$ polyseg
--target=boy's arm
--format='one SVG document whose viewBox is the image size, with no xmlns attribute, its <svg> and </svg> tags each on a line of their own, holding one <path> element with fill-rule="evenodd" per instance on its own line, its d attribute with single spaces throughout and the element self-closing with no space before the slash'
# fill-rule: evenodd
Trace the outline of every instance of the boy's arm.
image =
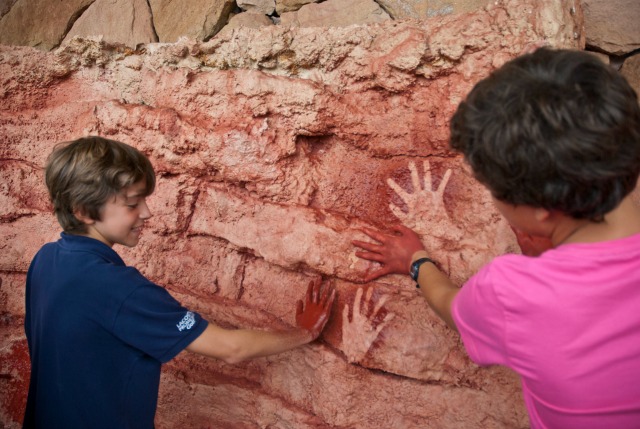
<svg viewBox="0 0 640 429">
<path fill-rule="evenodd" d="M 189 345 L 186 350 L 210 357 L 221 359 L 228 363 L 237 363 L 248 359 L 280 353 L 297 347 L 310 342 L 317 338 L 324 327 L 329 317 L 331 307 L 335 297 L 335 290 L 328 286 L 321 290 L 320 282 L 310 282 L 304 302 L 298 301 L 296 316 L 297 328 L 285 331 L 264 331 L 248 329 L 237 329 L 233 330 L 225 329 L 210 323 L 202 334 Z"/>
<path fill-rule="evenodd" d="M 393 235 L 385 234 L 369 228 L 361 228 L 362 232 L 379 243 L 353 241 L 354 245 L 365 250 L 355 252 L 358 257 L 380 263 L 381 267 L 367 276 L 364 280 L 368 282 L 388 274 L 409 274 L 412 263 L 419 258 L 429 257 L 416 233 L 410 229 L 401 225 L 392 227 Z M 430 306 L 440 318 L 444 320 L 450 328 L 457 330 L 451 311 L 452 302 L 460 289 L 443 273 L 434 264 L 427 262 L 420 267 L 418 281 L 422 293 Z"/>
</svg>

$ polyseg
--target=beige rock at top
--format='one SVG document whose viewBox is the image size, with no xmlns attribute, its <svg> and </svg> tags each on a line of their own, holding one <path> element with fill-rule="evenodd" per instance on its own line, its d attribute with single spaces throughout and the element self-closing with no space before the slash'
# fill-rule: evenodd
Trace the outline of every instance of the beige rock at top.
<svg viewBox="0 0 640 429">
<path fill-rule="evenodd" d="M 281 24 L 305 27 L 344 27 L 356 24 L 366 24 L 386 21 L 392 19 L 374 0 L 329 0 L 323 3 L 311 4 L 304 6 L 299 10 L 294 12 L 289 12 L 281 14 Z"/>
<path fill-rule="evenodd" d="M 257 13 L 261 13 L 267 15 L 271 15 L 275 10 L 276 0 L 236 0 L 237 6 L 246 11 Z"/>
<path fill-rule="evenodd" d="M 583 0 L 585 27 L 587 45 L 595 47 L 610 54 L 622 55 L 640 48 L 640 0 Z"/>
<path fill-rule="evenodd" d="M 310 3 L 314 3 L 319 0 L 276 0 L 276 10 L 279 15 L 285 12 L 290 12 L 299 10 L 303 6 Z"/>
<path fill-rule="evenodd" d="M 194 0 L 189 2 L 168 0 L 150 0 L 155 28 L 160 42 L 174 43 L 182 36 L 194 38 L 198 40 L 206 40 L 213 36 L 225 25 L 231 12 L 236 5 L 234 0 Z"/>
<path fill-rule="evenodd" d="M 49 0 L 17 0 L 9 12 L 0 19 L 0 44 L 33 46 L 45 50 L 49 50 L 59 45 L 65 34 L 66 30 L 70 27 L 81 11 L 92 4 L 94 0 L 66 0 L 53 2 Z"/>
<path fill-rule="evenodd" d="M 233 16 L 220 32 L 219 36 L 225 35 L 234 29 L 242 27 L 257 28 L 274 25 L 273 21 L 265 14 L 252 12 L 244 12 Z"/>
<path fill-rule="evenodd" d="M 4 1 L 0 1 L 0 18 L 1 18 L 10 10 L 13 5 L 18 0 L 2 0 Z"/>
<path fill-rule="evenodd" d="M 468 12 L 479 9 L 489 4 L 492 0 L 377 0 L 381 7 L 394 19 L 412 18 L 417 19 L 423 19 L 437 16 Z"/>
<path fill-rule="evenodd" d="M 77 20 L 63 41 L 65 42 L 76 36 L 86 37 L 102 35 L 105 41 L 121 43 L 133 47 L 141 43 L 150 43 L 158 41 L 153 27 L 151 11 L 146 0 L 96 0 Z"/>
<path fill-rule="evenodd" d="M 636 93 L 640 95 L 640 54 L 637 54 L 627 58 L 624 62 L 621 69 L 621 73 L 627 80 L 634 89 Z"/>
</svg>

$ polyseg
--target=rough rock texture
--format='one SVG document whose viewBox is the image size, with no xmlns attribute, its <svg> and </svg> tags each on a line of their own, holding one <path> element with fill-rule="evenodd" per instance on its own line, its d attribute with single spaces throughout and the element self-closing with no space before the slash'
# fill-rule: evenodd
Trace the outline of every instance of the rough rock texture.
<svg viewBox="0 0 640 429">
<path fill-rule="evenodd" d="M 18 0 L 3 0 L 0 4 L 0 18 L 2 18 L 11 8 L 16 2 Z"/>
<path fill-rule="evenodd" d="M 394 19 L 402 19 L 406 18 L 423 19 L 438 16 L 468 12 L 477 10 L 489 4 L 493 0 L 395 0 L 379 0 L 377 1 L 388 14 Z"/>
<path fill-rule="evenodd" d="M 293 325 L 295 304 L 313 277 L 334 284 L 339 294 L 330 321 L 318 342 L 290 352 L 233 366 L 185 353 L 164 367 L 156 426 L 160 428 L 457 428 L 525 428 L 528 424 L 516 376 L 503 368 L 479 368 L 470 362 L 458 338 L 432 312 L 406 276 L 389 276 L 366 285 L 360 279 L 373 266 L 356 258 L 350 241 L 364 236 L 356 229 L 364 225 L 382 227 L 399 221 L 416 229 L 458 284 L 498 253 L 521 251 L 514 235 L 492 206 L 490 197 L 465 169 L 461 157 L 447 149 L 449 116 L 474 83 L 507 60 L 540 45 L 584 48 L 581 9 L 571 1 L 509 0 L 492 3 L 486 10 L 419 21 L 392 21 L 364 26 L 328 28 L 242 27 L 204 43 L 185 39 L 175 44 L 150 44 L 136 50 L 95 39 L 74 39 L 52 53 L 24 47 L 0 47 L 0 405 L 0 423 L 7 428 L 19 428 L 28 380 L 28 356 L 22 328 L 25 274 L 32 256 L 43 243 L 56 239 L 59 229 L 48 204 L 42 180 L 42 166 L 55 143 L 94 133 L 133 144 L 150 156 L 158 174 L 157 192 L 148 201 L 154 215 L 136 249 L 117 248 L 125 259 L 190 307 L 222 326 L 273 329 Z M 376 317 L 368 318 L 372 307 L 382 305 Z"/>
<path fill-rule="evenodd" d="M 271 15 L 275 11 L 276 1 L 274 0 L 236 0 L 237 5 L 243 10 L 250 11 L 256 13 L 260 13 L 266 15 Z"/>
<path fill-rule="evenodd" d="M 37 47 L 41 49 L 48 50 L 58 46 L 77 17 L 84 10 L 92 4 L 95 0 L 68 0 L 57 2 L 52 2 L 48 0 L 17 0 L 11 8 L 0 20 L 0 44 L 11 45 L 21 45 Z"/>
<path fill-rule="evenodd" d="M 640 94 L 640 53 L 635 55 L 631 56 L 625 60 L 622 66 L 620 71 L 621 73 L 635 90 L 637 94 Z"/>
<path fill-rule="evenodd" d="M 320 0 L 276 0 L 276 13 L 281 14 L 284 12 L 288 12 L 295 11 L 299 9 L 304 5 L 316 2 Z"/>
<path fill-rule="evenodd" d="M 587 45 L 607 53 L 618 55 L 626 54 L 640 48 L 640 2 L 636 0 L 582 0 L 585 18 L 585 31 L 587 35 L 586 41 Z"/>
<path fill-rule="evenodd" d="M 234 0 L 204 0 L 190 1 L 187 8 L 184 2 L 169 0 L 148 0 L 152 10 L 155 29 L 160 42 L 175 42 L 181 37 L 188 37 L 200 40 L 206 40 L 214 35 L 223 27 L 236 4 Z"/>
<path fill-rule="evenodd" d="M 67 41 L 76 36 L 86 37 L 90 36 L 101 35 L 110 43 L 119 43 L 133 47 L 139 44 L 157 42 L 158 40 L 154 30 L 150 8 L 146 0 L 96 0 L 93 4 L 77 19 L 63 41 Z"/>
<path fill-rule="evenodd" d="M 225 36 L 227 32 L 232 32 L 236 28 L 242 27 L 257 28 L 274 25 L 273 21 L 266 15 L 249 11 L 248 12 L 240 13 L 231 17 L 229 21 L 221 31 L 219 36 Z"/>
<path fill-rule="evenodd" d="M 391 19 L 389 15 L 373 0 L 327 0 L 326 2 L 320 3 L 314 3 L 301 7 L 298 11 L 283 13 L 281 15 L 281 23 L 284 25 L 292 25 L 306 27 L 310 27 L 347 26 L 357 24 L 365 24 L 382 22 Z"/>
</svg>

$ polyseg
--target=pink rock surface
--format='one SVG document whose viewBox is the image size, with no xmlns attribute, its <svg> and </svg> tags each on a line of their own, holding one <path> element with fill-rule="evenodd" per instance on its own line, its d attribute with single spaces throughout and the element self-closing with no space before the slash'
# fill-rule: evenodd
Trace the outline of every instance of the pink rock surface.
<svg viewBox="0 0 640 429">
<path fill-rule="evenodd" d="M 539 45 L 583 48 L 580 11 L 570 12 L 573 1 L 502 1 L 478 12 L 418 22 L 398 22 L 330 29 L 240 28 L 205 43 L 150 44 L 137 51 L 96 40 L 75 39 L 51 54 L 28 48 L 0 47 L 0 299 L 1 313 L 0 420 L 5 428 L 19 427 L 29 368 L 22 329 L 24 278 L 31 257 L 43 243 L 56 239 L 59 229 L 46 200 L 41 168 L 55 143 L 94 133 L 121 140 L 142 149 L 151 159 L 158 174 L 158 188 L 149 201 L 154 216 L 136 249 L 117 248 L 124 258 L 187 305 L 222 326 L 273 329 L 293 325 L 295 304 L 313 277 L 333 284 L 339 293 L 331 317 L 319 341 L 298 350 L 233 366 L 184 353 L 164 368 L 156 427 L 294 428 L 515 428 L 528 426 L 516 376 L 503 368 L 479 368 L 469 361 L 459 339 L 433 314 L 407 277 L 392 275 L 366 285 L 359 279 L 372 266 L 356 258 L 350 240 L 363 237 L 357 228 L 364 225 L 381 227 L 398 221 L 412 227 L 436 250 L 434 256 L 459 284 L 496 254 L 521 251 L 516 236 L 492 206 L 489 196 L 464 168 L 462 159 L 447 148 L 449 116 L 475 82 L 505 61 Z M 429 172 L 431 183 L 421 180 Z"/>
</svg>

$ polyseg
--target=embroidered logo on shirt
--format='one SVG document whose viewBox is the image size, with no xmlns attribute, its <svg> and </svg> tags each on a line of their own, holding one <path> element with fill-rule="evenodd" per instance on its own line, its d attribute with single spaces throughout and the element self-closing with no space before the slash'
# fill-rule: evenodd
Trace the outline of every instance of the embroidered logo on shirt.
<svg viewBox="0 0 640 429">
<path fill-rule="evenodd" d="M 196 322 L 194 313 L 190 311 L 187 311 L 187 312 L 181 321 L 176 325 L 179 331 L 187 330 L 192 328 Z"/>
</svg>

